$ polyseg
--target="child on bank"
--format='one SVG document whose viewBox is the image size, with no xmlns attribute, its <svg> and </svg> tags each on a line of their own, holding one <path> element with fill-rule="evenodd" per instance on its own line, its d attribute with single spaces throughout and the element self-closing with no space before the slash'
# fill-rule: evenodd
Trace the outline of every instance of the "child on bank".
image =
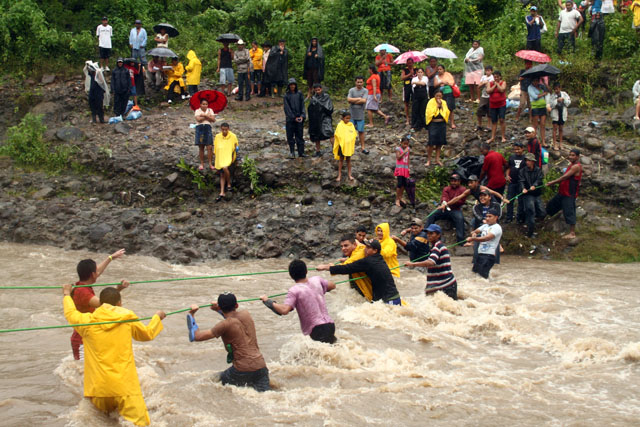
<svg viewBox="0 0 640 427">
<path fill-rule="evenodd" d="M 334 136 L 334 144 L 333 148 L 334 158 L 339 161 L 337 182 L 341 181 L 342 170 L 344 159 L 346 158 L 348 176 L 348 180 L 355 181 L 352 175 L 351 158 L 354 153 L 357 133 L 353 124 L 350 120 L 351 119 L 351 115 L 349 111 L 343 111 L 341 115 L 342 119 L 336 128 Z"/>
<path fill-rule="evenodd" d="M 404 207 L 407 203 L 402 201 L 402 197 L 410 175 L 409 165 L 410 159 L 410 149 L 409 145 L 411 136 L 407 135 L 402 138 L 401 145 L 402 146 L 396 147 L 396 166 L 394 172 L 394 176 L 397 177 L 396 196 L 396 200 L 395 202 L 396 206 Z"/>
<path fill-rule="evenodd" d="M 566 92 L 562 91 L 562 86 L 558 83 L 553 84 L 553 92 L 550 96 L 551 117 L 553 128 L 552 132 L 553 142 L 553 149 L 557 151 L 562 149 L 563 135 L 563 128 L 568 116 L 568 108 L 571 103 L 570 97 Z"/>
<path fill-rule="evenodd" d="M 194 113 L 196 122 L 197 122 L 195 136 L 195 145 L 199 147 L 199 155 L 200 163 L 199 170 L 204 170 L 204 155 L 205 147 L 207 147 L 207 155 L 209 167 L 213 172 L 214 168 L 212 162 L 213 156 L 213 152 L 212 148 L 213 144 L 212 125 L 215 121 L 215 114 L 212 109 L 208 108 L 208 101 L 205 99 L 201 99 L 200 106 Z"/>
</svg>

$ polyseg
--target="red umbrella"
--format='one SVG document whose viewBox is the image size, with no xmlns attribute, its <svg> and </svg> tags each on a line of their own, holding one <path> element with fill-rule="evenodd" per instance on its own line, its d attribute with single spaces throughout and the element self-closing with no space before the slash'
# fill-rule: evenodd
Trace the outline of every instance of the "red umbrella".
<svg viewBox="0 0 640 427">
<path fill-rule="evenodd" d="M 516 53 L 515 56 L 523 59 L 528 60 L 535 62 L 542 63 L 547 63 L 551 62 L 551 58 L 547 55 L 543 53 L 537 51 L 531 50 L 521 50 Z"/>
<path fill-rule="evenodd" d="M 227 105 L 227 100 L 226 96 L 222 93 L 218 91 L 214 90 L 203 90 L 195 93 L 190 99 L 190 105 L 191 109 L 195 111 L 196 109 L 200 108 L 200 103 L 202 99 L 207 100 L 211 109 L 217 114 L 224 110 Z"/>
</svg>

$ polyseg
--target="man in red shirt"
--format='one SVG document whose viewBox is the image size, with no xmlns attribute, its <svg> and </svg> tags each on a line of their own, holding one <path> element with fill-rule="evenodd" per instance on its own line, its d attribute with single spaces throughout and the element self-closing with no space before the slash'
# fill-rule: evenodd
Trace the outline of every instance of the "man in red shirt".
<svg viewBox="0 0 640 427">
<path fill-rule="evenodd" d="M 393 100 L 392 99 L 391 68 L 392 63 L 393 65 L 393 57 L 391 54 L 387 53 L 385 49 L 381 49 L 379 53 L 375 58 L 375 64 L 378 68 L 378 72 L 382 81 L 380 81 L 381 99 L 382 102 L 382 95 L 387 88 L 388 92 L 389 101 Z"/>
<path fill-rule="evenodd" d="M 490 149 L 490 145 L 487 143 L 481 143 L 481 152 L 485 158 L 480 176 L 480 182 L 486 175 L 488 178 L 487 187 L 501 195 L 503 194 L 506 185 L 505 170 L 508 164 L 504 157 L 499 153 Z"/>
<path fill-rule="evenodd" d="M 446 219 L 452 221 L 456 232 L 457 242 L 464 240 L 465 233 L 464 228 L 464 218 L 461 210 L 466 200 L 466 196 L 458 197 L 467 190 L 460 184 L 461 178 L 459 174 L 453 173 L 450 179 L 450 185 L 445 187 L 442 192 L 441 203 L 437 211 L 427 218 L 427 225 L 431 225 L 437 221 Z M 449 203 L 455 198 L 455 202 Z"/>
<path fill-rule="evenodd" d="M 120 249 L 111 255 L 98 265 L 91 259 L 86 259 L 79 262 L 77 266 L 77 272 L 79 277 L 79 281 L 75 283 L 71 296 L 78 311 L 82 313 L 92 313 L 96 308 L 100 306 L 100 300 L 95 294 L 91 286 L 81 286 L 84 285 L 91 285 L 96 283 L 97 278 L 101 275 L 112 260 L 122 257 L 125 253 L 125 249 Z M 80 360 L 82 341 L 82 337 L 74 330 L 71 339 L 71 343 L 73 354 L 75 360 Z M 130 283 L 124 280 L 115 288 L 120 291 L 128 287 Z"/>
<path fill-rule="evenodd" d="M 570 164 L 560 178 L 547 182 L 545 186 L 550 186 L 560 182 L 558 193 L 547 203 L 546 210 L 546 215 L 553 216 L 562 208 L 565 221 L 570 227 L 570 232 L 561 237 L 571 239 L 575 238 L 576 210 L 575 200 L 578 196 L 582 175 L 582 167 L 580 161 L 580 152 L 576 147 L 570 151 L 569 158 Z"/>
<path fill-rule="evenodd" d="M 525 136 L 527 140 L 527 151 L 534 154 L 536 158 L 536 166 L 542 169 L 542 149 L 537 137 L 536 129 L 530 126 L 525 129 Z"/>
</svg>

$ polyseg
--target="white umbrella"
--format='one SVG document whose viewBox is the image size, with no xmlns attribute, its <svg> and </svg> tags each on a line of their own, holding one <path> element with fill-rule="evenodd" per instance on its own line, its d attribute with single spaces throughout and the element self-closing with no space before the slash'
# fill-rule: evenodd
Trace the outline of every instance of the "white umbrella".
<svg viewBox="0 0 640 427">
<path fill-rule="evenodd" d="M 398 53 L 401 51 L 396 47 L 395 46 L 388 44 L 384 43 L 379 45 L 374 48 L 374 52 L 379 52 L 379 51 L 384 49 L 388 53 Z"/>
<path fill-rule="evenodd" d="M 454 52 L 444 48 L 440 47 L 436 47 L 432 48 L 427 48 L 422 51 L 422 53 L 430 57 L 442 58 L 449 59 L 453 59 L 457 58 Z"/>
</svg>

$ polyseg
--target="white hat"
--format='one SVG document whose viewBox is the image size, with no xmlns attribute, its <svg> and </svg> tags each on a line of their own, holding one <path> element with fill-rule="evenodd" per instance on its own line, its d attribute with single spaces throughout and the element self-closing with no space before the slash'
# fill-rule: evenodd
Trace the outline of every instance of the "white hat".
<svg viewBox="0 0 640 427">
<path fill-rule="evenodd" d="M 237 41 L 237 44 L 239 45 L 243 45 L 246 43 L 241 39 Z"/>
</svg>

